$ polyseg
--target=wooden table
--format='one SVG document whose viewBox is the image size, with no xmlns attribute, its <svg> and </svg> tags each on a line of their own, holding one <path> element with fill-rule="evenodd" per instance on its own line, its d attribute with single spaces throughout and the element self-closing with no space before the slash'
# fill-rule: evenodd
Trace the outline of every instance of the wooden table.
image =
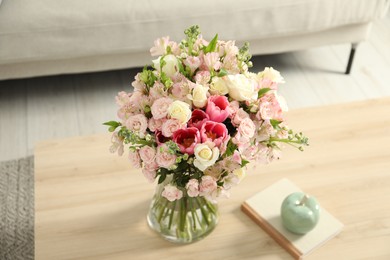
<svg viewBox="0 0 390 260">
<path fill-rule="evenodd" d="M 154 192 L 154 186 L 148 183 L 139 170 L 133 170 L 125 157 L 118 157 L 108 152 L 110 141 L 109 135 L 88 136 L 40 143 L 36 148 L 35 161 L 35 193 L 36 197 L 35 234 L 36 260 L 45 259 L 292 259 L 289 255 L 240 210 L 241 203 L 250 196 L 282 178 L 288 178 L 308 193 L 314 195 L 325 208 L 346 225 L 342 233 L 311 254 L 305 259 L 390 259 L 390 99 L 382 99 L 325 107 L 311 108 L 292 111 L 288 114 L 289 125 L 294 129 L 301 129 L 310 139 L 310 145 L 304 153 L 286 148 L 283 159 L 270 165 L 260 165 L 249 171 L 245 180 L 232 190 L 231 198 L 220 200 L 220 221 L 214 232 L 205 239 L 190 245 L 178 246 L 165 241 L 147 227 L 146 218 L 150 200 Z"/>
</svg>

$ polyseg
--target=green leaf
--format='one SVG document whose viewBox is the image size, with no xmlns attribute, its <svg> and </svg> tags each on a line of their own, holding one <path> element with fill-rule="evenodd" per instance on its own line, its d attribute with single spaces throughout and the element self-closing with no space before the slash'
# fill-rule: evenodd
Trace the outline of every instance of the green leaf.
<svg viewBox="0 0 390 260">
<path fill-rule="evenodd" d="M 207 47 L 205 47 L 204 52 L 205 54 L 210 52 L 214 52 L 215 51 L 218 38 L 218 34 L 216 34 L 214 38 L 210 41 Z"/>
<path fill-rule="evenodd" d="M 241 165 L 242 167 L 246 166 L 250 161 L 243 159 L 242 158 Z"/>
<path fill-rule="evenodd" d="M 226 157 L 228 157 L 234 154 L 234 152 L 237 148 L 237 145 L 233 143 L 231 139 L 230 139 L 227 145 L 227 148 L 225 153 Z"/>
<path fill-rule="evenodd" d="M 164 181 L 166 178 L 166 174 L 164 173 L 162 173 L 159 178 L 158 180 L 158 184 L 161 184 L 163 181 L 164 183 Z"/>
<path fill-rule="evenodd" d="M 258 92 L 258 98 L 260 98 L 266 94 L 266 93 L 272 89 L 268 88 L 262 88 L 264 89 L 260 89 Z"/>
<path fill-rule="evenodd" d="M 218 77 L 222 77 L 228 75 L 228 72 L 224 69 L 223 68 L 221 69 L 220 70 L 218 74 Z"/>
<path fill-rule="evenodd" d="M 279 124 L 283 122 L 281 121 L 279 121 L 274 119 L 270 119 L 270 123 L 273 127 L 275 129 L 280 129 Z"/>
<path fill-rule="evenodd" d="M 121 124 L 119 122 L 115 121 L 109 121 L 102 124 L 104 125 L 116 127 L 120 126 Z"/>
<path fill-rule="evenodd" d="M 102 124 L 105 125 L 109 126 L 109 127 L 108 131 L 110 132 L 114 132 L 117 127 L 121 125 L 119 122 L 115 121 L 109 121 Z"/>
</svg>

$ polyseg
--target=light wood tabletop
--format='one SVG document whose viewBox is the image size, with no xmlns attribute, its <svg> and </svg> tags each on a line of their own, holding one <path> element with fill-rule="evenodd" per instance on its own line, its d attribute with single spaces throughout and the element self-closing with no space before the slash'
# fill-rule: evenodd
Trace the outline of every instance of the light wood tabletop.
<svg viewBox="0 0 390 260">
<path fill-rule="evenodd" d="M 254 222 L 240 210 L 241 203 L 257 192 L 283 178 L 288 178 L 303 190 L 317 198 L 321 205 L 345 225 L 341 233 L 304 259 L 390 259 L 390 98 L 338 105 L 294 110 L 287 114 L 288 123 L 294 130 L 302 130 L 309 138 L 310 146 L 303 152 L 286 147 L 281 160 L 268 165 L 258 165 L 254 168 L 249 168 L 246 179 L 232 189 L 230 198 L 219 200 L 220 220 L 216 229 L 205 239 L 189 245 L 175 245 L 162 239 L 147 226 L 146 216 L 155 185 L 149 184 L 140 171 L 132 168 L 126 158 L 109 153 L 110 138 L 109 134 L 48 141 L 37 144 L 35 151 L 35 255 L 37 260 L 44 259 L 291 259 L 290 255 L 286 252 Z"/>
</svg>

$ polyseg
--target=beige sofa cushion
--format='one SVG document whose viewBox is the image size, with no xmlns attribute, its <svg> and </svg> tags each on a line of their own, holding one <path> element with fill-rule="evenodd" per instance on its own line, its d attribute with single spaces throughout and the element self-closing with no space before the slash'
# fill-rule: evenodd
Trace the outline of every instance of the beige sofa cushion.
<svg viewBox="0 0 390 260">
<path fill-rule="evenodd" d="M 206 37 L 211 37 L 218 31 L 221 39 L 252 40 L 259 40 L 320 31 L 352 24 L 367 23 L 381 15 L 389 4 L 389 0 L 282 0 L 275 1 L 263 0 L 244 1 L 226 0 L 200 0 L 193 2 L 178 0 L 165 1 L 153 0 L 148 1 L 130 0 L 95 0 L 91 1 L 69 0 L 65 1 L 53 0 L 41 0 L 31 1 L 9 0 L 2 3 L 0 10 L 0 64 L 14 64 L 37 61 L 66 60 L 99 55 L 115 55 L 144 52 L 148 51 L 156 37 L 170 35 L 173 40 L 180 40 L 183 36 L 183 29 L 198 23 Z"/>
</svg>

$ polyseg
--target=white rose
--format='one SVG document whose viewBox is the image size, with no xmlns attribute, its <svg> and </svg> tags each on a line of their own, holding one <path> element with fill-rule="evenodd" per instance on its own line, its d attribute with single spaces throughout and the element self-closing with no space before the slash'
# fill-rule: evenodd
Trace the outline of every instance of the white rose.
<svg viewBox="0 0 390 260">
<path fill-rule="evenodd" d="M 205 144 L 197 144 L 194 149 L 194 151 L 195 159 L 193 163 L 195 167 L 196 167 L 200 170 L 203 171 L 208 167 L 214 165 L 219 156 L 219 151 L 217 147 L 215 147 L 211 148 L 208 144 L 204 143 Z"/>
<path fill-rule="evenodd" d="M 272 81 L 272 82 L 279 83 L 283 83 L 285 82 L 279 71 L 276 70 L 271 67 L 266 67 L 263 71 L 258 73 L 259 77 L 262 78 L 266 78 Z"/>
<path fill-rule="evenodd" d="M 206 106 L 207 102 L 207 98 L 208 88 L 198 84 L 196 84 L 196 85 L 193 89 L 191 98 L 190 99 L 192 100 L 195 107 L 202 108 Z"/>
<path fill-rule="evenodd" d="M 163 56 L 163 61 L 164 59 L 165 64 L 162 68 L 162 70 L 167 76 L 171 78 L 177 75 L 179 71 L 179 62 L 177 58 L 174 55 L 170 54 L 169 55 Z M 156 70 L 160 72 L 161 70 L 160 63 L 161 59 L 161 55 L 159 58 L 152 61 Z"/>
<path fill-rule="evenodd" d="M 227 81 L 226 81 L 229 91 L 229 96 L 238 101 L 253 101 L 257 99 L 257 95 L 258 95 L 257 91 L 255 89 L 255 83 L 252 79 L 248 79 L 245 75 L 241 74 L 237 74 L 235 75 L 228 75 L 227 77 Z"/>
<path fill-rule="evenodd" d="M 191 116 L 191 111 L 190 106 L 186 103 L 182 101 L 177 100 L 173 102 L 169 105 L 168 112 L 171 118 L 174 118 L 178 120 L 182 123 L 184 124 L 187 123 Z"/>
<path fill-rule="evenodd" d="M 214 95 L 226 95 L 229 91 L 228 87 L 225 80 L 223 78 L 219 77 L 213 77 L 212 81 L 210 85 L 210 92 Z"/>
<path fill-rule="evenodd" d="M 239 180 L 240 182 L 246 175 L 246 173 L 244 168 L 237 168 L 239 169 L 235 169 L 233 172 L 233 173 Z"/>
</svg>

